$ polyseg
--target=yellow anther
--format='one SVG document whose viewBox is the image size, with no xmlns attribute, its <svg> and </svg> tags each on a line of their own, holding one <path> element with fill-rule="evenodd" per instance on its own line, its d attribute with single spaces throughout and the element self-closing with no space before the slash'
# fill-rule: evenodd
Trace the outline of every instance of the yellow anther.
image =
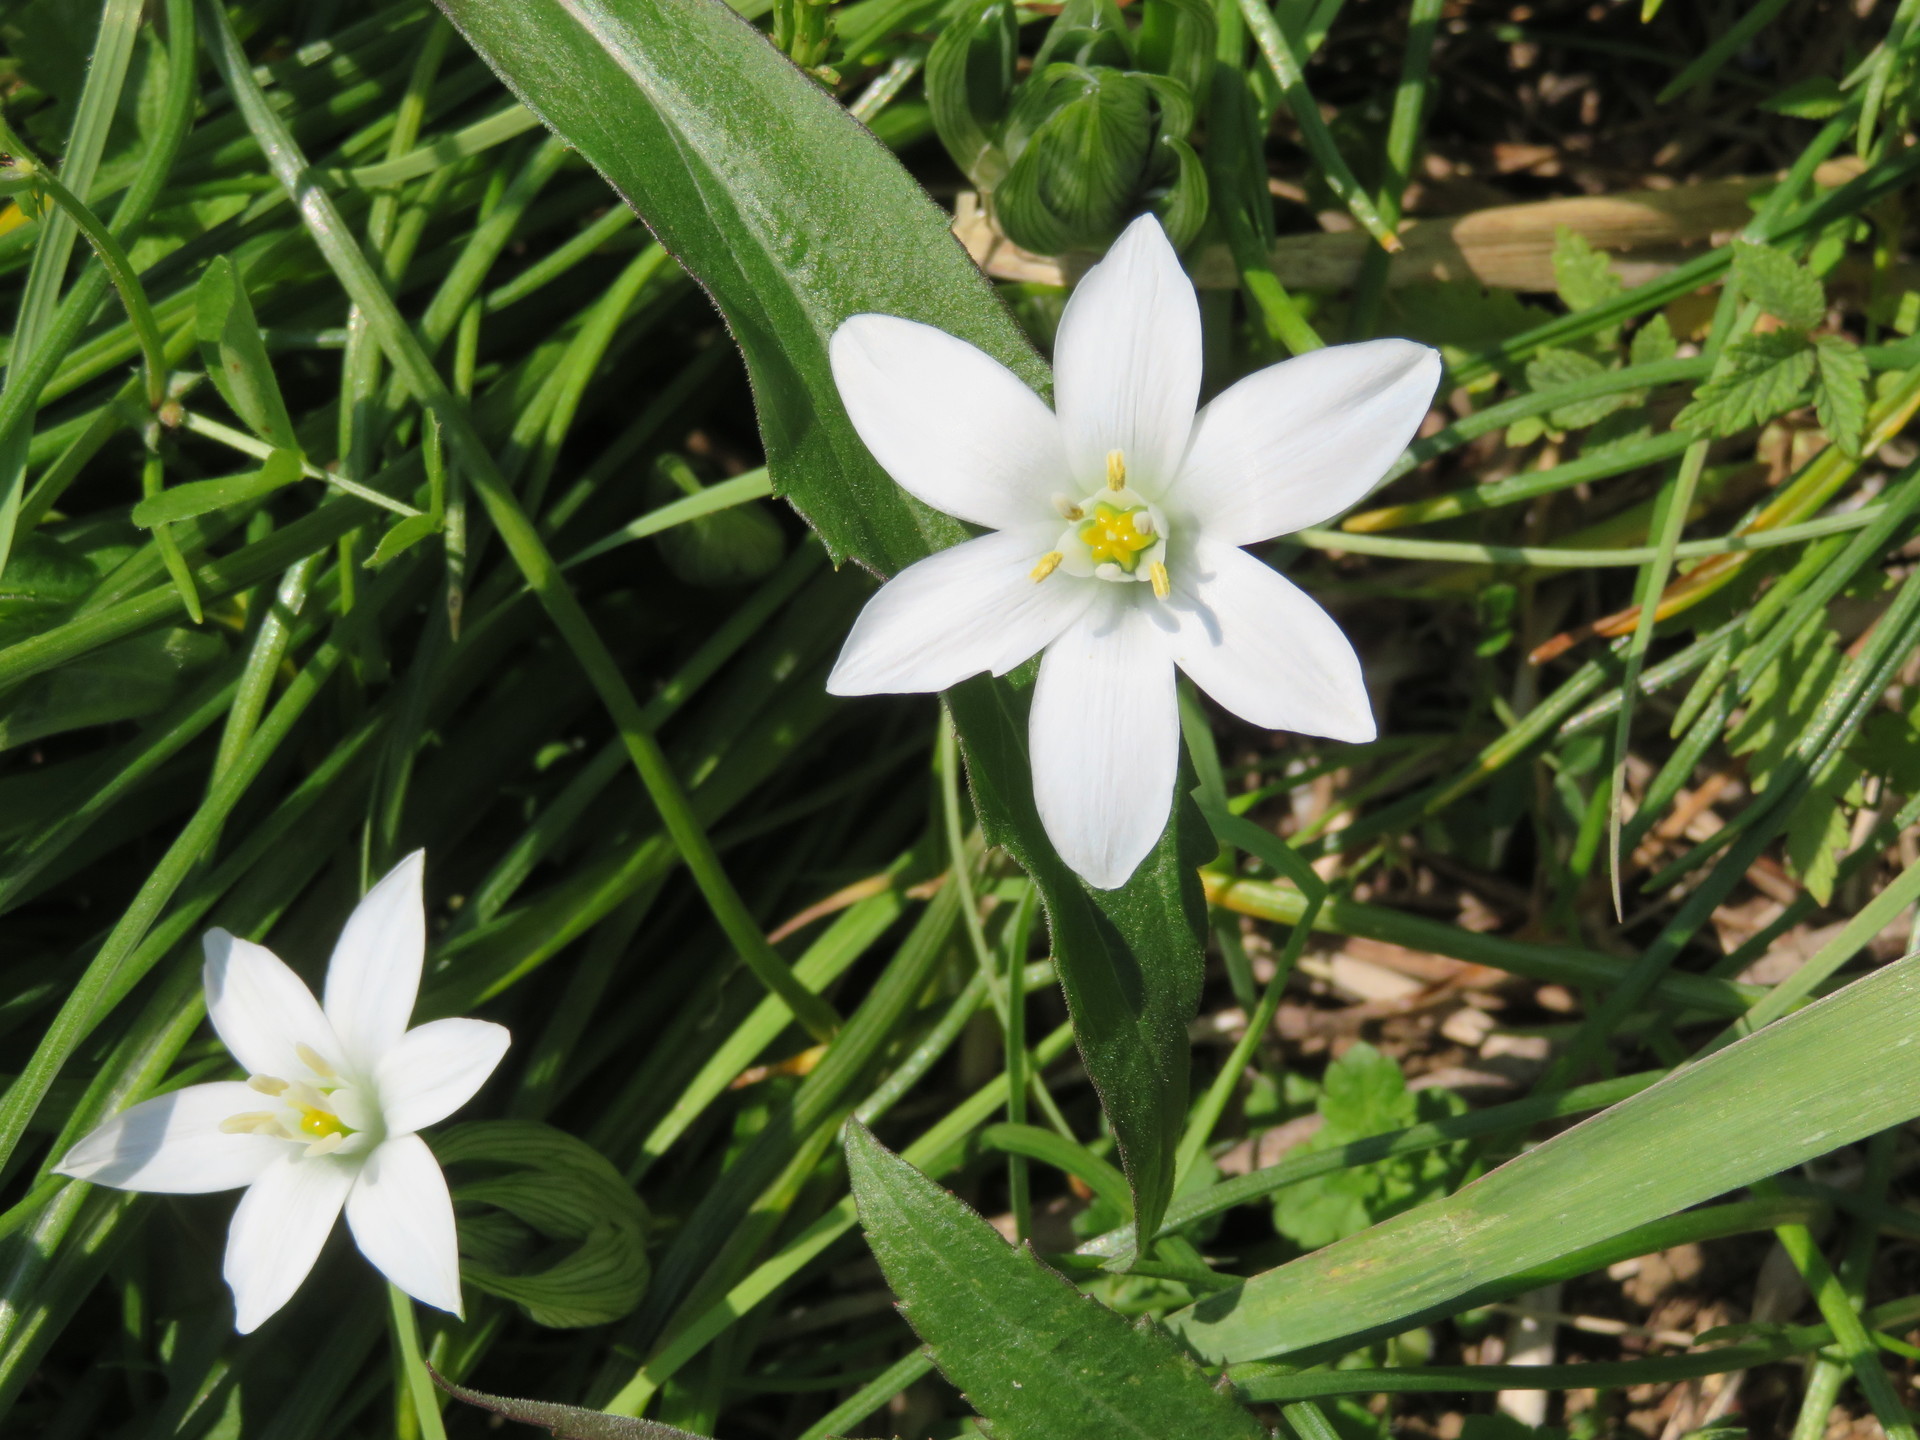
<svg viewBox="0 0 1920 1440">
<path fill-rule="evenodd" d="M 1167 599 L 1170 593 L 1170 581 L 1165 565 L 1159 561 L 1153 561 L 1149 568 L 1151 584 L 1156 598 L 1163 600 Z"/>
<path fill-rule="evenodd" d="M 295 1044 L 295 1052 L 299 1059 L 317 1076 L 323 1078 L 330 1078 L 335 1075 L 335 1071 L 328 1061 L 310 1046 L 303 1042 Z"/>
<path fill-rule="evenodd" d="M 1126 469 L 1123 452 L 1117 448 L 1108 452 L 1106 459 L 1106 473 L 1107 485 L 1110 490 L 1119 491 L 1126 487 Z"/>
<path fill-rule="evenodd" d="M 1064 560 L 1063 552 L 1053 551 L 1043 555 L 1030 573 L 1031 579 L 1037 583 L 1045 580 Z"/>
<path fill-rule="evenodd" d="M 245 1112 L 230 1116 L 221 1121 L 218 1128 L 223 1133 L 235 1135 L 253 1133 L 266 1126 L 270 1126 L 275 1120 L 271 1112 Z"/>
<path fill-rule="evenodd" d="M 275 1076 L 263 1075 L 254 1075 L 249 1077 L 247 1084 L 254 1090 L 265 1095 L 278 1095 L 288 1090 L 288 1082 Z"/>
</svg>

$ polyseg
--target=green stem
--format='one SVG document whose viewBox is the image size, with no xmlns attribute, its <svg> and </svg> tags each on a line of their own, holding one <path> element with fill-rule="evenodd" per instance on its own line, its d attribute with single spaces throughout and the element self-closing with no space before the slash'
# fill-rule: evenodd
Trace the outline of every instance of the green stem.
<svg viewBox="0 0 1920 1440">
<path fill-rule="evenodd" d="M 391 1331 L 401 1366 L 401 1389 L 406 1402 L 410 1403 L 418 1435 L 423 1440 L 447 1440 L 439 1404 L 440 1395 L 426 1369 L 412 1299 L 390 1281 L 387 1285 Z"/>
<path fill-rule="evenodd" d="M 1881 1361 L 1878 1349 L 1846 1292 L 1805 1225 L 1791 1224 L 1777 1227 L 1775 1233 L 1781 1245 L 1800 1272 L 1840 1350 L 1890 1440 L 1918 1440 L 1911 1415 L 1899 1397 Z M 1769 1182 L 1752 1187 L 1757 1195 L 1778 1195 L 1778 1189 Z"/>
</svg>

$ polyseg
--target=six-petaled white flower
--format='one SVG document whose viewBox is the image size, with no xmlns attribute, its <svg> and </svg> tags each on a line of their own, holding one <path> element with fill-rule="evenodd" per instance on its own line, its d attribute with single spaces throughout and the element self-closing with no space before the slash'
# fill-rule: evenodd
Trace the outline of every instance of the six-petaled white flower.
<svg viewBox="0 0 1920 1440">
<path fill-rule="evenodd" d="M 81 1140 L 56 1167 L 61 1174 L 126 1190 L 197 1194 L 247 1186 L 231 1223 L 224 1265 L 240 1333 L 251 1332 L 285 1304 L 309 1272 L 342 1209 L 357 1246 L 392 1282 L 426 1304 L 461 1313 L 456 1229 L 449 1191 L 439 1165 L 417 1131 L 443 1119 L 468 1101 L 494 1070 L 510 1043 L 505 1027 L 476 1019 L 441 1019 L 408 1030 L 425 958 L 422 851 L 397 865 L 356 907 L 331 954 L 323 1006 L 295 973 L 266 948 L 215 929 L 205 937 L 204 983 L 211 1024 L 250 1078 L 189 1086 L 133 1106 Z"/>
<path fill-rule="evenodd" d="M 1156 220 L 1137 219 L 1071 295 L 1057 332 L 1053 412 L 1012 373 L 969 344 L 932 327 L 889 315 L 857 314 L 836 331 L 829 350 L 836 383 L 856 430 L 892 479 L 930 506 L 993 531 L 914 564 L 888 582 L 859 615 L 827 684 L 836 695 L 939 691 L 984 670 L 999 675 L 1044 650 L 1031 704 L 1030 743 L 1035 799 L 1049 838 L 1070 866 L 1096 888 L 1121 886 L 1156 842 L 1166 822 L 1178 761 L 1177 666 L 1226 709 L 1259 726 L 1358 742 L 1376 734 L 1357 656 L 1335 622 L 1300 590 L 1239 547 L 1319 524 L 1365 496 L 1402 452 L 1427 412 L 1441 373 L 1436 351 L 1390 338 L 1308 352 L 1235 383 L 1196 415 L 1202 368 L 1201 324 L 1194 290 Z"/>
</svg>

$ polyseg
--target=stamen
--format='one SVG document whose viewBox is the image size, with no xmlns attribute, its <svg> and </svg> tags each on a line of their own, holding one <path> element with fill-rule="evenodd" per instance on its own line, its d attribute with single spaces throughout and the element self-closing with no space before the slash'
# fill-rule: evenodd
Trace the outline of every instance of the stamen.
<svg viewBox="0 0 1920 1440">
<path fill-rule="evenodd" d="M 295 1045 L 295 1052 L 299 1059 L 317 1076 L 323 1078 L 333 1078 L 337 1072 L 316 1050 L 302 1042 Z"/>
<path fill-rule="evenodd" d="M 1043 581 L 1051 575 L 1064 559 L 1063 552 L 1053 551 L 1043 556 L 1030 573 L 1031 579 L 1036 583 Z"/>
<path fill-rule="evenodd" d="M 1154 595 L 1161 600 L 1167 599 L 1170 593 L 1170 581 L 1164 562 L 1154 561 L 1149 568 L 1150 578 Z"/>
<path fill-rule="evenodd" d="M 222 1120 L 218 1127 L 221 1133 L 235 1135 L 255 1133 L 263 1127 L 272 1125 L 275 1118 L 271 1112 L 244 1112 L 230 1116 Z"/>
<path fill-rule="evenodd" d="M 1069 521 L 1078 521 L 1084 517 L 1084 509 L 1065 494 L 1055 494 L 1052 498 L 1052 503 L 1061 517 Z"/>
<path fill-rule="evenodd" d="M 288 1082 L 277 1077 L 262 1074 L 250 1076 L 247 1082 L 249 1087 L 260 1093 L 272 1096 L 280 1095 L 288 1089 Z"/>
<path fill-rule="evenodd" d="M 1110 490 L 1119 491 L 1126 487 L 1126 469 L 1122 450 L 1116 449 L 1108 452 L 1106 459 L 1106 473 L 1107 485 Z"/>
<path fill-rule="evenodd" d="M 1104 562 L 1095 567 L 1095 577 L 1110 581 L 1118 581 L 1127 578 L 1126 572 L 1117 564 L 1110 562 Z"/>
<path fill-rule="evenodd" d="M 1154 534 L 1154 524 L 1151 512 L 1143 509 L 1134 513 L 1133 522 L 1136 533 L 1143 536 Z"/>
<path fill-rule="evenodd" d="M 304 1158 L 313 1158 L 331 1153 L 339 1149 L 345 1143 L 346 1135 L 336 1131 L 312 1142 L 304 1150 Z"/>
</svg>

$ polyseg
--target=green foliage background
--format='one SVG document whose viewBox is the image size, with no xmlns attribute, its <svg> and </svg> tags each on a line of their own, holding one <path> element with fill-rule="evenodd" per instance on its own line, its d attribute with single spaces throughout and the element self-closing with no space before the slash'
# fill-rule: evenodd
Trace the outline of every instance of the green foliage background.
<svg viewBox="0 0 1920 1440">
<path fill-rule="evenodd" d="M 1920 895 L 1916 644 L 1920 318 L 1909 223 L 1920 11 L 1764 0 L 1736 18 L 1653 4 L 1515 12 L 1322 0 L 1151 0 L 1024 8 L 993 0 L 329 3 L 24 0 L 0 8 L 8 208 L 0 211 L 0 901 L 0 1407 L 10 1432 L 58 1437 L 436 1437 L 484 1430 L 427 1376 L 610 1413 L 506 1410 L 585 1435 L 976 1433 L 1066 1440 L 1190 1416 L 1211 1433 L 1380 1434 L 1387 1395 L 1405 1420 L 1518 1385 L 1608 1391 L 1806 1358 L 1789 1427 L 1812 1440 L 1837 1399 L 1914 1434 L 1890 1372 L 1920 1297 L 1883 1290 L 1888 1250 L 1920 1234 L 1899 1187 L 1914 1112 L 1915 961 L 1873 969 L 1872 945 Z M 833 395 L 824 342 L 855 311 L 911 314 L 980 343 L 1041 390 L 1062 286 L 984 282 L 945 231 L 962 176 L 1006 237 L 1079 266 L 1141 208 L 1155 208 L 1203 274 L 1209 389 L 1320 342 L 1407 333 L 1444 349 L 1444 408 L 1363 512 L 1265 551 L 1343 614 L 1384 673 L 1383 739 L 1363 748 L 1248 735 L 1186 695 L 1184 796 L 1162 845 L 1125 890 L 1089 893 L 1052 856 L 1031 807 L 1021 683 L 974 681 L 932 702 L 830 701 L 822 680 L 872 580 L 962 536 L 874 467 Z M 413 1313 L 337 1243 L 285 1315 L 239 1340 L 217 1274 L 226 1202 L 129 1196 L 53 1178 L 47 1166 L 104 1114 L 230 1064 L 200 1022 L 198 935 L 215 924 L 265 940 L 311 977 L 368 879 L 426 845 L 433 944 L 419 1018 L 479 1012 L 513 1027 L 515 1052 L 463 1122 L 432 1137 L 460 1201 L 469 1316 Z M 1749 223 L 1635 282 L 1575 228 L 1555 241 L 1553 298 L 1405 277 L 1386 253 L 1425 157 L 1477 132 L 1459 97 L 1527 45 L 1576 60 L 1666 124 L 1757 135 L 1706 164 L 1759 170 Z M 1364 1043 L 1314 1067 L 1262 1038 L 1325 937 L 1380 940 L 1571 994 L 1530 1094 L 1476 1110 Z M 1480 1307 L 1662 1246 L 1768 1234 L 1805 1278 L 1818 1322 L 1742 1332 L 1690 1352 L 1538 1368 L 1448 1364 Z M 1422 867 L 1520 893 L 1501 931 L 1470 930 L 1424 908 Z M 1323 213 L 1363 246 L 1341 287 L 1289 285 L 1285 246 Z M 1216 1154 L 1311 1105 L 1322 1128 L 1279 1162 L 1227 1177 Z M 1765 872 L 1791 889 L 1762 928 L 1729 949 L 1711 923 Z M 1785 980 L 1741 978 L 1790 927 L 1831 920 L 1824 943 Z M 1716 775 L 1738 780 L 1715 829 L 1662 828 Z M 1223 1053 L 1189 1051 L 1201 1007 L 1244 1022 Z M 1861 1143 L 1851 1190 L 1797 1169 Z M 1302 826 L 1288 798 L 1324 779 L 1336 800 Z M 1047 1253 L 1016 1256 L 950 1189 Z"/>
</svg>

